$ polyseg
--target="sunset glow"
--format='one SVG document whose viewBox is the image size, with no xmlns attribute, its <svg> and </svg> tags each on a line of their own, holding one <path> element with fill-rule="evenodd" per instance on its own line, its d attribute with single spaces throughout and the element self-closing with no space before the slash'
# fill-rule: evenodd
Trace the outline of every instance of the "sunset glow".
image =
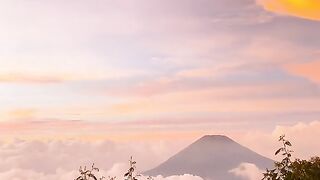
<svg viewBox="0 0 320 180">
<path fill-rule="evenodd" d="M 320 1 L 318 0 L 260 0 L 264 7 L 266 9 L 277 13 L 290 15 L 303 18 L 314 20 L 320 20 Z"/>
<path fill-rule="evenodd" d="M 13 180 L 71 180 L 79 166 L 94 161 L 104 169 L 102 173 L 119 172 L 130 156 L 136 156 L 142 171 L 159 164 L 204 135 L 225 135 L 268 158 L 273 158 L 278 138 L 281 134 L 287 134 L 296 149 L 294 156 L 306 158 L 320 154 L 320 144 L 309 140 L 320 135 L 320 0 L 129 0 L 0 0 L 0 179 Z M 179 176 L 169 180 L 203 180 L 193 176 L 189 179 Z M 245 164 L 259 171 L 256 166 Z M 236 167 L 229 170 L 238 172 Z"/>
</svg>

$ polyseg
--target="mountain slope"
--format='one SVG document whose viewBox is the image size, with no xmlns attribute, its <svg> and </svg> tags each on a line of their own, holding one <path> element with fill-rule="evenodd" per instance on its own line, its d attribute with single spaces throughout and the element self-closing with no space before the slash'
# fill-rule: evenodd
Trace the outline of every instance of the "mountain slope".
<svg viewBox="0 0 320 180">
<path fill-rule="evenodd" d="M 231 139 L 225 136 L 217 135 L 208 135 L 201 138 L 157 167 L 148 171 L 143 174 L 155 176 L 158 175 L 166 176 L 189 174 L 197 175 L 203 178 L 208 179 L 229 180 L 238 179 L 228 172 L 228 171 L 238 166 L 244 162 L 256 164 L 260 169 L 264 169 L 273 165 L 273 161 L 256 153 L 245 147 L 237 143 Z"/>
</svg>

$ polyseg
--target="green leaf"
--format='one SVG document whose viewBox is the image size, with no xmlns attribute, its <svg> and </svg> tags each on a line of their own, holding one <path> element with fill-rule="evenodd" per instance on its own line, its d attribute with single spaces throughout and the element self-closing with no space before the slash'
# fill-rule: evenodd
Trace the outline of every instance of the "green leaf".
<svg viewBox="0 0 320 180">
<path fill-rule="evenodd" d="M 286 141 L 285 144 L 289 146 L 293 146 L 292 145 L 289 141 Z"/>
<path fill-rule="evenodd" d="M 283 148 L 278 149 L 275 153 L 276 156 L 281 150 L 282 152 Z"/>
</svg>

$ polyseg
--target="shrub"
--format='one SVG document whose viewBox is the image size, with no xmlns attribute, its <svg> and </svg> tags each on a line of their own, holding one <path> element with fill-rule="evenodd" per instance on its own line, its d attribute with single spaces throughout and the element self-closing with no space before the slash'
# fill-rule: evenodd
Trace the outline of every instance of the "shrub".
<svg viewBox="0 0 320 180">
<path fill-rule="evenodd" d="M 309 160 L 307 160 L 295 159 L 293 162 L 291 153 L 294 152 L 288 148 L 292 146 L 291 143 L 287 140 L 286 140 L 284 135 L 282 135 L 279 139 L 282 143 L 282 147 L 278 149 L 275 153 L 275 155 L 281 154 L 284 158 L 279 162 L 275 162 L 275 168 L 270 170 L 268 168 L 264 174 L 263 180 L 320 180 L 320 158 L 318 157 L 313 157 Z"/>
</svg>

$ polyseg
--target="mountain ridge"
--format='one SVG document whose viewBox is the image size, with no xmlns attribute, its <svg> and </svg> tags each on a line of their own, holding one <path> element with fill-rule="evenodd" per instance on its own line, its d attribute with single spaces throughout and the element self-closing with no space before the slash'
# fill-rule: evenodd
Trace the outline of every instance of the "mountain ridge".
<svg viewBox="0 0 320 180">
<path fill-rule="evenodd" d="M 273 164 L 273 160 L 267 158 L 234 141 L 230 138 L 224 135 L 205 135 L 200 138 L 158 166 L 143 173 L 146 175 L 150 175 L 152 176 L 161 175 L 165 177 L 173 175 L 177 175 L 190 174 L 199 176 L 205 179 L 233 180 L 237 180 L 239 179 L 229 172 L 232 169 L 238 167 L 242 163 L 250 163 L 254 164 L 261 169 L 270 168 Z"/>
</svg>

